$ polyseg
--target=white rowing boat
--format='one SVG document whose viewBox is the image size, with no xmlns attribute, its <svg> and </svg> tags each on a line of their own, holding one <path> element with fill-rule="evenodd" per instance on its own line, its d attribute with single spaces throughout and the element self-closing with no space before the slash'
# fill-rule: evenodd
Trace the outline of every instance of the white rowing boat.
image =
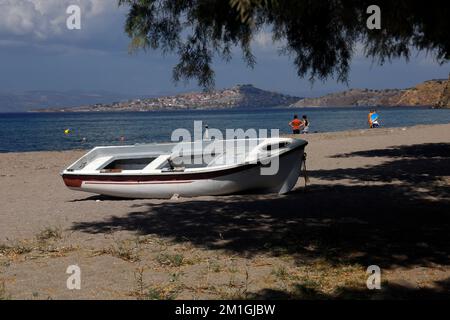
<svg viewBox="0 0 450 320">
<path fill-rule="evenodd" d="M 304 140 L 288 138 L 259 139 L 198 141 L 187 143 L 149 144 L 125 146 L 96 147 L 67 168 L 61 173 L 65 184 L 70 189 L 92 193 L 127 198 L 169 198 L 175 195 L 190 197 L 206 195 L 220 195 L 249 192 L 285 194 L 296 185 L 304 159 L 304 149 L 307 144 Z"/>
</svg>

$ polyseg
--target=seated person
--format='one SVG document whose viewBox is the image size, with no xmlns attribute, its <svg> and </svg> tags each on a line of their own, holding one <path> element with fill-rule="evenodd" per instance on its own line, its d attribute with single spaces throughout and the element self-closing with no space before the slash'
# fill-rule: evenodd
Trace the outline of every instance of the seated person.
<svg viewBox="0 0 450 320">
<path fill-rule="evenodd" d="M 301 131 L 302 134 L 307 134 L 309 131 L 309 120 L 308 120 L 306 115 L 304 115 L 302 116 L 303 120 L 303 127 Z"/>
<path fill-rule="evenodd" d="M 374 110 L 369 113 L 369 124 L 370 128 L 376 128 L 380 127 L 379 121 L 379 117 L 376 111 Z"/>
</svg>

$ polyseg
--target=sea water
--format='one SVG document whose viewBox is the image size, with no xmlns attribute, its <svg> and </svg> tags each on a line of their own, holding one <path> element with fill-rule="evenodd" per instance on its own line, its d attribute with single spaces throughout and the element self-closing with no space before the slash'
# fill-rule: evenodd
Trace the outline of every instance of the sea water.
<svg viewBox="0 0 450 320">
<path fill-rule="evenodd" d="M 307 114 L 310 123 L 310 132 L 332 132 L 367 128 L 367 116 L 369 108 L 307 108 L 303 109 L 262 109 L 232 110 L 149 112 L 61 113 L 8 113 L 0 114 L 0 152 L 11 152 L 57 150 L 86 149 L 101 145 L 114 145 L 170 141 L 173 130 L 184 127 L 192 132 L 195 120 L 200 121 L 212 128 L 221 129 L 225 135 L 225 129 L 279 129 L 281 134 L 291 132 L 288 123 L 296 113 L 300 117 Z M 428 124 L 450 123 L 450 109 L 415 108 L 376 108 L 379 114 L 382 127 L 399 127 Z M 63 132 L 67 129 L 71 130 L 68 135 Z"/>
</svg>

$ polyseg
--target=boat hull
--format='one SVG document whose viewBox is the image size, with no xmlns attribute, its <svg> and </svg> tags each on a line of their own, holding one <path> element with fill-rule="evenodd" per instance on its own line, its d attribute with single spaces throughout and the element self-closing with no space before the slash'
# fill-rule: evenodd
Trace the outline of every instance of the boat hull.
<svg viewBox="0 0 450 320">
<path fill-rule="evenodd" d="M 279 170 L 273 175 L 262 175 L 264 164 L 258 163 L 245 164 L 232 168 L 208 172 L 167 174 L 153 175 L 95 175 L 63 174 L 64 182 L 69 189 L 110 196 L 128 198 L 169 198 L 176 194 L 182 197 L 188 197 L 222 195 L 251 192 L 266 193 L 278 193 L 283 194 L 288 192 L 295 186 L 301 171 L 301 167 L 304 160 L 304 145 L 280 155 L 277 159 L 279 163 Z"/>
</svg>

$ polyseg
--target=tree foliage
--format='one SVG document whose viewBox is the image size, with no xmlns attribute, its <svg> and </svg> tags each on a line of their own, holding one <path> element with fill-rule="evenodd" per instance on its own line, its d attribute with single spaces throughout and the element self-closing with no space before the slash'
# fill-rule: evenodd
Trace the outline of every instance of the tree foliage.
<svg viewBox="0 0 450 320">
<path fill-rule="evenodd" d="M 233 47 L 241 47 L 243 54 L 243 58 L 250 68 L 256 63 L 251 48 L 252 39 L 262 30 L 270 30 L 274 40 L 283 44 L 283 48 L 279 53 L 288 55 L 292 58 L 299 77 L 324 80 L 332 76 L 343 82 L 347 81 L 350 63 L 357 44 L 363 45 L 365 54 L 381 64 L 388 60 L 401 57 L 408 59 L 413 49 L 424 50 L 430 53 L 442 64 L 450 59 L 450 11 L 444 2 L 431 0 L 427 1 L 391 0 L 374 1 L 340 0 L 119 0 L 119 5 L 129 7 L 125 30 L 131 38 L 131 49 L 160 49 L 165 53 L 176 53 L 180 60 L 173 70 L 173 77 L 175 81 L 197 79 L 199 84 L 205 88 L 214 86 L 213 58 L 218 57 L 227 61 L 231 59 Z M 382 26 L 381 30 L 369 30 L 365 22 L 369 16 L 366 11 L 371 4 L 376 4 L 381 8 Z"/>
</svg>

